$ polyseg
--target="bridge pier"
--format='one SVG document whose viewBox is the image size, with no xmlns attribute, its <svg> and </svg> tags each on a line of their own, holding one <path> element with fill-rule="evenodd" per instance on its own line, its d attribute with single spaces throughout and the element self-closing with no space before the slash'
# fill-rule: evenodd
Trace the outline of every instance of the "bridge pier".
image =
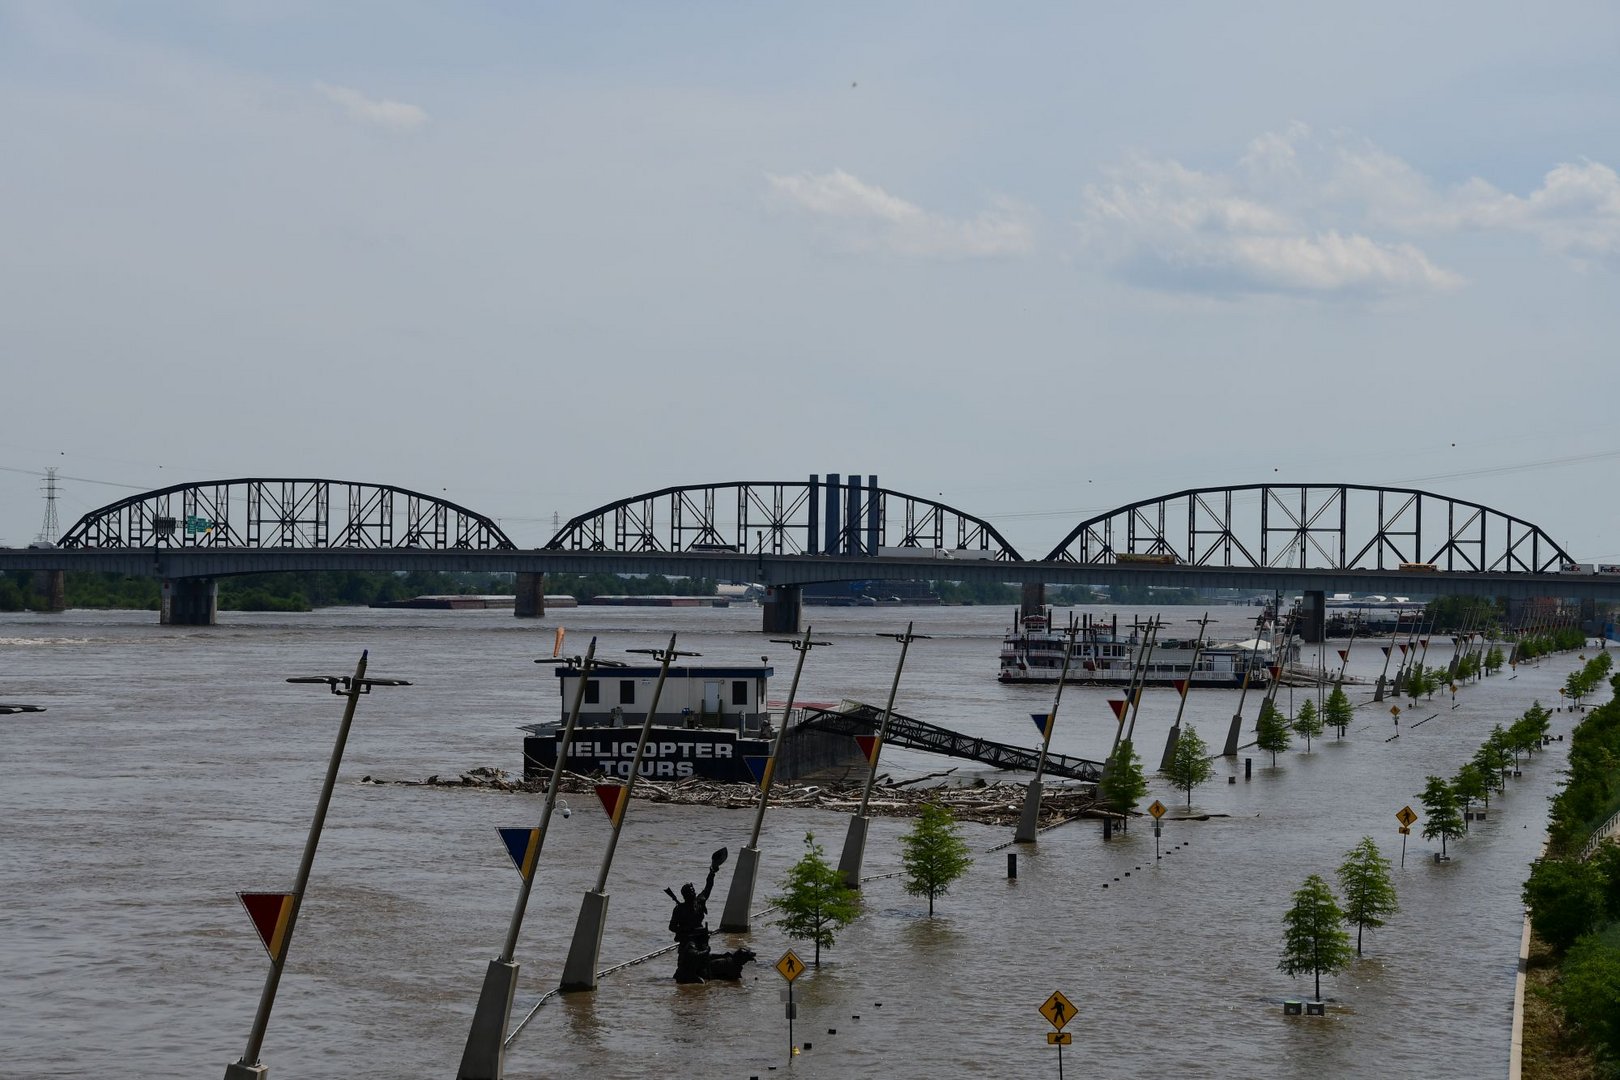
<svg viewBox="0 0 1620 1080">
<path fill-rule="evenodd" d="M 33 592 L 40 598 L 41 604 L 38 611 L 55 613 L 65 611 L 65 572 L 60 570 L 35 571 L 33 582 Z"/>
<path fill-rule="evenodd" d="M 1045 608 L 1044 589 L 1044 583 L 1023 583 L 1022 588 L 1022 595 L 1020 607 L 1020 618 L 1044 613 Z"/>
<path fill-rule="evenodd" d="M 518 618 L 541 618 L 545 615 L 544 599 L 545 575 L 541 573 L 518 571 L 515 576 L 515 592 L 514 615 Z"/>
<path fill-rule="evenodd" d="M 218 584 L 213 578 L 175 578 L 162 581 L 160 619 L 160 625 L 199 626 L 211 626 L 216 624 Z"/>
<path fill-rule="evenodd" d="M 762 609 L 763 613 L 763 631 L 767 633 L 799 633 L 802 610 L 802 587 L 798 585 L 773 585 L 767 587 Z"/>
<path fill-rule="evenodd" d="M 1322 643 L 1325 639 L 1325 592 L 1321 590 L 1307 590 L 1302 593 L 1300 612 L 1300 619 L 1296 625 L 1299 633 L 1305 643 L 1312 644 Z"/>
</svg>

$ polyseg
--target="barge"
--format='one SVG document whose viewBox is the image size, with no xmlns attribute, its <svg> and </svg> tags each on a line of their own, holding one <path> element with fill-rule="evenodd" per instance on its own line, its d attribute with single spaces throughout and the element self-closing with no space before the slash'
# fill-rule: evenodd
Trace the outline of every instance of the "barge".
<svg viewBox="0 0 1620 1080">
<path fill-rule="evenodd" d="M 857 741 L 849 732 L 821 730 L 806 721 L 805 709 L 772 713 L 766 692 L 773 668 L 762 664 L 670 666 L 637 773 L 648 779 L 673 780 L 695 777 L 721 781 L 755 781 L 770 751 L 777 724 L 789 724 L 774 772 L 777 780 L 792 780 L 827 771 L 845 769 L 866 761 Z M 594 666 L 587 681 L 578 721 L 565 754 L 565 768 L 577 774 L 628 777 L 660 669 L 658 665 Z M 557 720 L 523 726 L 524 775 L 529 778 L 547 777 L 557 761 L 558 745 L 582 672 L 570 664 L 555 668 L 561 704 Z"/>
</svg>

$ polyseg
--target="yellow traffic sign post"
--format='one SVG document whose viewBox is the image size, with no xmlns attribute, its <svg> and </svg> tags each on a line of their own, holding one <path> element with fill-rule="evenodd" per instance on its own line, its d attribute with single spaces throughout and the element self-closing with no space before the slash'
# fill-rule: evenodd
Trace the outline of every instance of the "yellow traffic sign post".
<svg viewBox="0 0 1620 1080">
<path fill-rule="evenodd" d="M 1161 858 L 1159 848 L 1160 844 L 1161 826 L 1160 820 L 1166 811 L 1166 807 L 1156 798 L 1148 809 L 1155 821 L 1154 827 L 1155 845 L 1155 858 L 1157 862 Z"/>
<path fill-rule="evenodd" d="M 1406 838 L 1410 833 L 1410 828 L 1419 818 L 1408 804 L 1395 814 L 1399 825 L 1399 832 L 1402 837 L 1402 852 L 1400 865 L 1404 868 L 1404 862 L 1406 846 Z"/>
<path fill-rule="evenodd" d="M 788 990 L 786 1006 L 786 1017 L 788 1021 L 790 1060 L 796 1052 L 793 1035 L 793 1025 L 796 1018 L 796 1004 L 794 1000 L 794 982 L 805 969 L 805 965 L 793 950 L 789 949 L 776 961 L 775 968 L 788 984 Z"/>
<path fill-rule="evenodd" d="M 1056 1030 L 1047 1034 L 1047 1043 L 1058 1047 L 1058 1070 L 1059 1080 L 1063 1078 L 1062 1050 L 1063 1046 L 1072 1044 L 1072 1035 L 1062 1031 L 1074 1017 L 1076 1009 L 1061 991 L 1054 991 L 1039 1008 L 1040 1012 Z"/>
</svg>

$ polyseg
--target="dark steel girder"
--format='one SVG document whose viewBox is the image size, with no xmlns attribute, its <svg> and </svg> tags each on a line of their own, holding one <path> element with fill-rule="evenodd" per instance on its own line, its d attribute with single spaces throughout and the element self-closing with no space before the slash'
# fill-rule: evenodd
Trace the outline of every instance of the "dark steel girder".
<svg viewBox="0 0 1620 1080">
<path fill-rule="evenodd" d="M 119 500 L 83 515 L 59 541 L 63 548 L 230 548 L 234 549 L 419 548 L 431 550 L 515 550 L 515 546 L 493 520 L 460 505 L 411 490 L 384 485 L 310 478 L 241 478 L 174 485 Z"/>
<path fill-rule="evenodd" d="M 989 522 L 948 505 L 890 489 L 852 483 L 831 488 L 839 517 L 831 552 L 827 550 L 819 499 L 828 489 L 827 483 L 795 482 L 733 481 L 709 484 L 676 486 L 632 496 L 591 510 L 568 521 L 545 545 L 546 550 L 653 552 L 723 551 L 777 555 L 830 554 L 876 556 L 884 547 L 979 552 L 999 561 L 1019 561 L 1020 555 Z"/>
<path fill-rule="evenodd" d="M 1396 569 L 1402 564 L 1430 564 L 1444 571 L 1545 573 L 1573 560 L 1545 531 L 1527 521 L 1483 505 L 1422 490 L 1350 484 L 1267 484 L 1184 490 L 1132 503 L 1079 523 L 1044 560 L 1097 566 L 1115 564 L 1121 556 L 1170 556 L 1184 566 L 1283 569 Z M 1186 534 L 1170 523 L 1186 518 Z"/>
</svg>

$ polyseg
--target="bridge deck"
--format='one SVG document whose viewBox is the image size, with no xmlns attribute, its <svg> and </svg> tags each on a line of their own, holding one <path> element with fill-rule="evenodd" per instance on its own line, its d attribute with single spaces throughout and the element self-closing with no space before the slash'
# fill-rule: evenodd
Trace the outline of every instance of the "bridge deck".
<svg viewBox="0 0 1620 1080">
<path fill-rule="evenodd" d="M 966 735 L 897 713 L 892 713 L 885 741 L 907 748 L 978 761 L 1001 769 L 1018 769 L 1033 773 L 1038 765 L 1039 751 Z M 883 710 L 873 705 L 850 701 L 835 709 L 807 708 L 805 723 L 816 729 L 853 735 L 872 733 L 881 721 Z M 1049 752 L 1046 762 L 1046 775 L 1095 783 L 1100 777 L 1102 763 Z"/>
</svg>

